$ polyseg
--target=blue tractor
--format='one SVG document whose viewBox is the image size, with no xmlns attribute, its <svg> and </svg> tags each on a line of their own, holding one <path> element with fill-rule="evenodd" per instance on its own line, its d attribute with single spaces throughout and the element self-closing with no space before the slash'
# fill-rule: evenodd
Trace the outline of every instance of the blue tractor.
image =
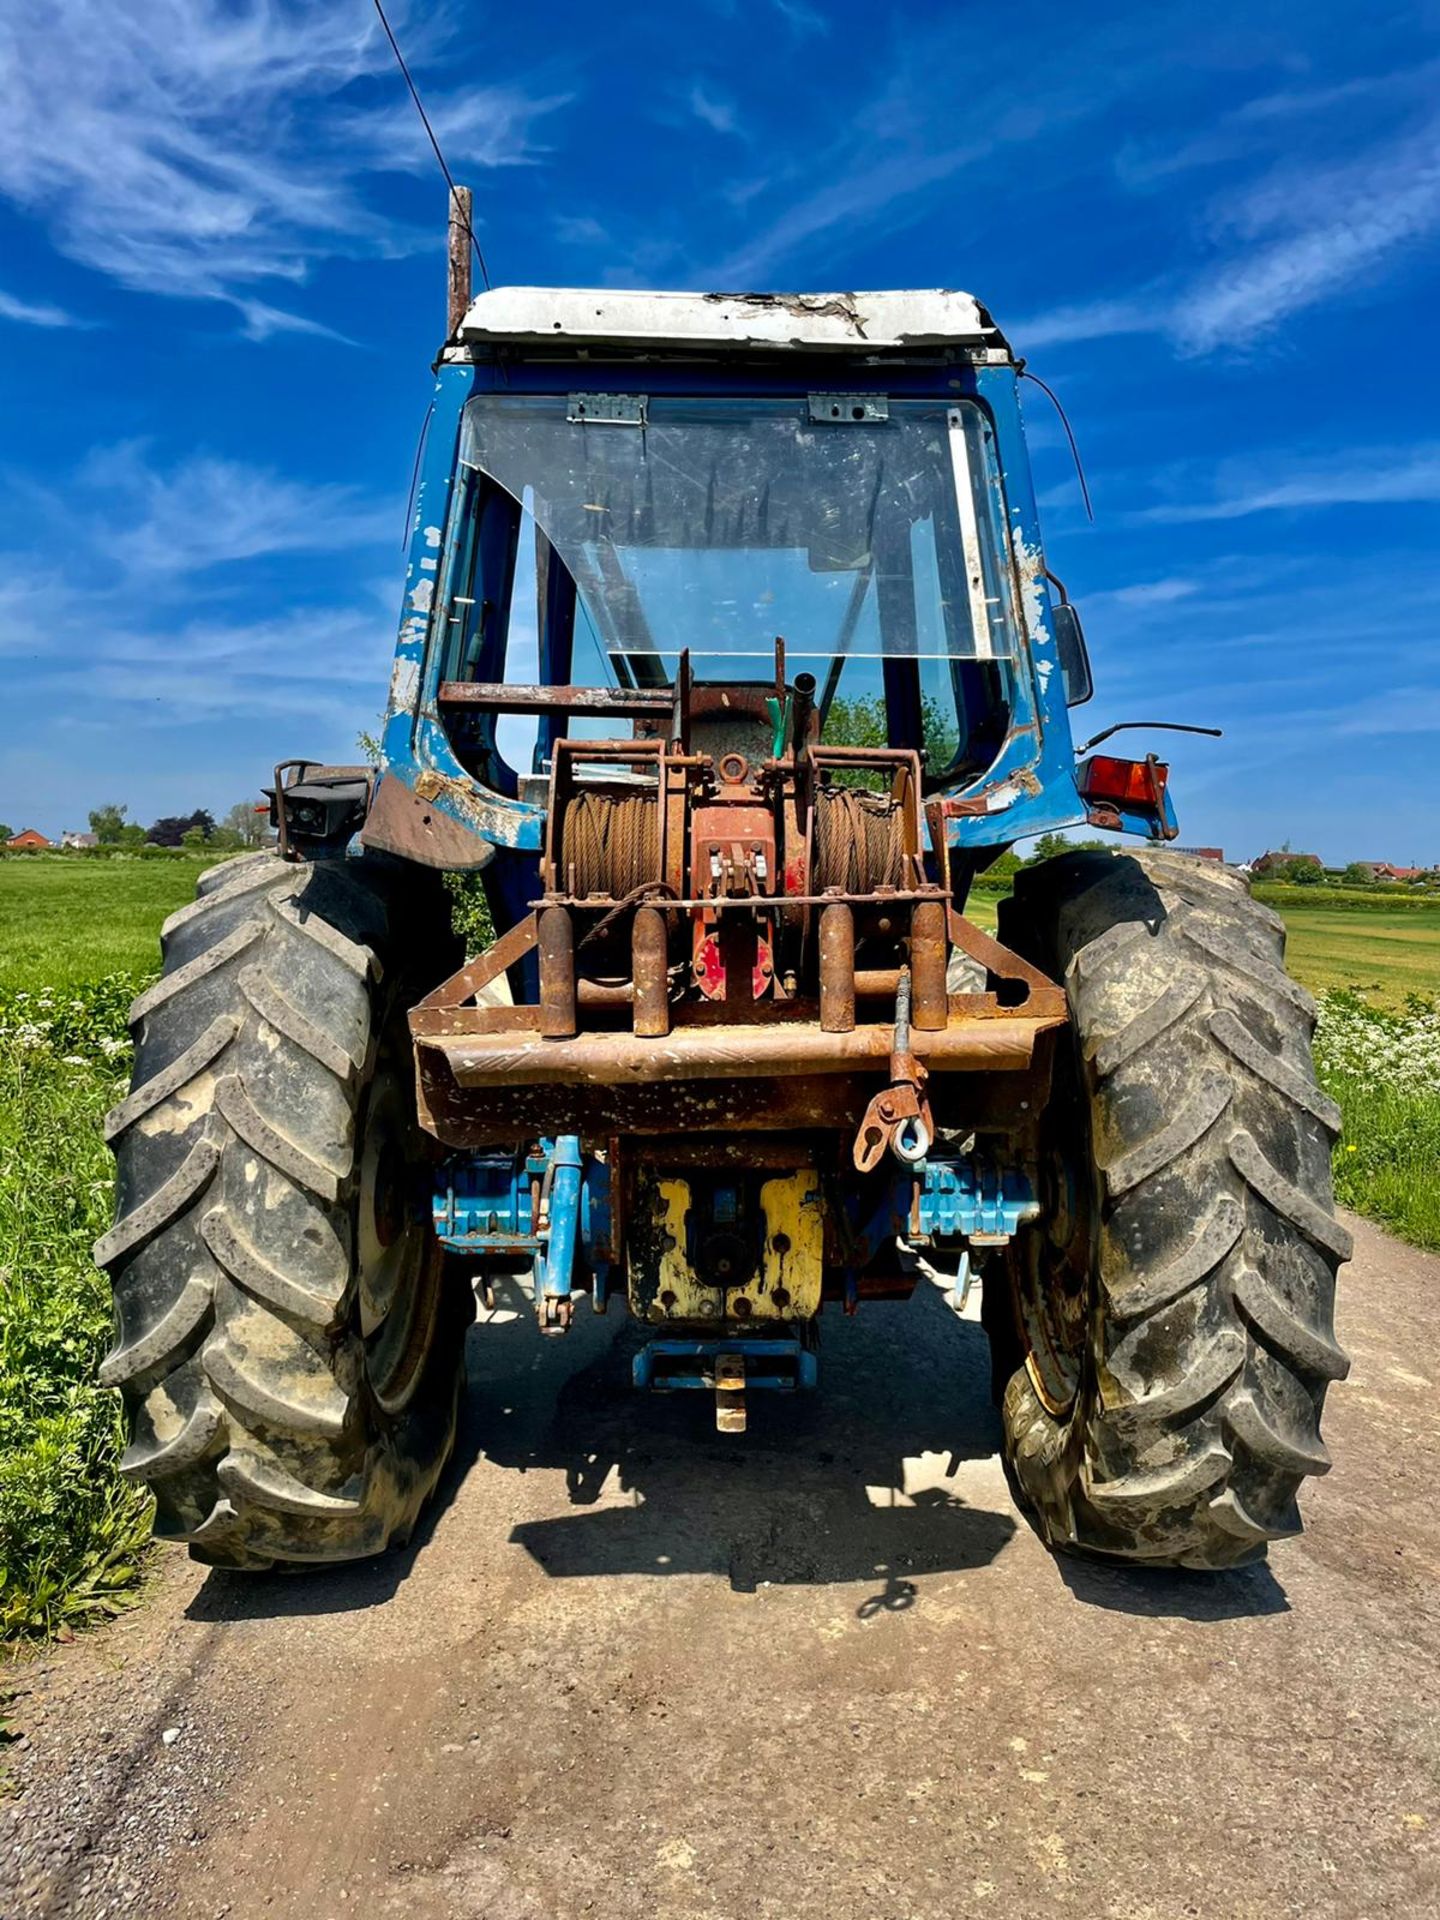
<svg viewBox="0 0 1440 1920">
<path fill-rule="evenodd" d="M 636 1323 L 635 1384 L 707 1396 L 722 1430 L 743 1430 L 751 1396 L 814 1386 L 821 1315 L 937 1283 L 958 1310 L 979 1282 L 1015 1497 L 1052 1546 L 1159 1566 L 1232 1567 L 1296 1530 L 1299 1484 L 1326 1467 L 1320 1404 L 1347 1366 L 1331 1327 L 1335 1275 L 1349 1248 L 1330 1199 L 1335 1111 L 1314 1081 L 1309 997 L 1284 972 L 1281 923 L 1223 866 L 1166 850 L 1177 831 L 1163 762 L 1075 752 L 1068 712 L 1092 691 L 1079 619 L 1043 558 L 1011 348 L 983 306 L 956 291 L 731 296 L 500 288 L 454 309 L 417 471 L 405 596 L 378 768 L 287 763 L 271 792 L 276 846 L 216 866 L 164 930 L 164 975 L 136 1002 L 134 1088 L 108 1121 L 118 1164 L 117 1222 L 97 1250 L 114 1283 L 117 1336 L 102 1377 L 123 1390 L 132 1428 L 125 1469 L 154 1488 L 157 1532 L 228 1568 L 358 1558 L 405 1539 L 448 1458 L 476 1278 L 520 1270 L 545 1333 L 621 1302 Z M 1075 825 L 1130 837 L 1023 869 L 992 938 L 966 913 L 973 882 L 1015 841 Z M 478 874 L 496 936 L 468 959 L 453 936 L 445 874 Z"/>
</svg>

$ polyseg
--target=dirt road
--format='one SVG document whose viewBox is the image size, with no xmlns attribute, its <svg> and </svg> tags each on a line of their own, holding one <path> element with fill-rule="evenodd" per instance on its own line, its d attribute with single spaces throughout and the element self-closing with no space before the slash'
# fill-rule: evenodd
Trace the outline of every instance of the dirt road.
<svg viewBox="0 0 1440 1920">
<path fill-rule="evenodd" d="M 1056 1562 L 1013 1512 L 996 1458 L 983 1338 L 931 1296 L 827 1326 L 822 1391 L 813 1402 L 757 1404 L 744 1439 L 717 1438 L 698 1399 L 638 1401 L 625 1384 L 633 1334 L 622 1319 L 582 1320 L 567 1341 L 541 1342 L 524 1318 L 476 1330 L 461 1459 L 434 1527 L 400 1558 L 347 1571 L 246 1582 L 169 1558 L 150 1606 L 22 1675 L 20 1798 L 0 1813 L 0 1911 L 17 1917 L 114 1913 L 255 1920 L 333 1920 L 361 1913 L 421 1920 L 702 1920 L 955 1920 L 956 1915 L 1072 1915 L 1138 1920 L 1431 1916 L 1440 1910 L 1440 1353 L 1440 1260 L 1405 1250 L 1359 1223 L 1340 1325 L 1355 1364 L 1326 1421 L 1336 1471 L 1309 1491 L 1307 1535 L 1274 1551 L 1269 1569 L 1222 1577 L 1134 1577 Z"/>
</svg>

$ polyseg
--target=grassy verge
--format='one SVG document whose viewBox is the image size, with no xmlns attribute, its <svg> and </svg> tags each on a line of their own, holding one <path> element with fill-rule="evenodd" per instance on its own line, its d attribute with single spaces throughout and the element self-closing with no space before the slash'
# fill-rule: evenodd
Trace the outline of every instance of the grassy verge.
<svg viewBox="0 0 1440 1920">
<path fill-rule="evenodd" d="M 1323 995 L 1315 1052 L 1322 1082 L 1341 1108 L 1345 1130 L 1335 1155 L 1336 1198 L 1416 1245 L 1440 1251 L 1440 1000 L 1413 999 L 1400 1014 L 1373 1006 L 1353 992 L 1334 992 Z"/>
<path fill-rule="evenodd" d="M 74 996 L 0 993 L 0 1641 L 77 1625 L 124 1605 L 139 1583 L 149 1523 L 149 1500 L 119 1479 L 116 1467 L 124 1445 L 118 1396 L 96 1385 L 97 1365 L 108 1344 L 111 1320 L 108 1287 L 89 1259 L 93 1240 L 109 1226 L 113 1171 L 100 1134 L 100 1116 L 122 1089 L 129 1062 L 123 1011 L 138 983 L 121 975 Z"/>
</svg>

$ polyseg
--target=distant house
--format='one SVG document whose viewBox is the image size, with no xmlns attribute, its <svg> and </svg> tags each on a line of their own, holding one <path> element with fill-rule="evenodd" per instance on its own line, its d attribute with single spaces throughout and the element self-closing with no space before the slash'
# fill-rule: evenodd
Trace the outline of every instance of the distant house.
<svg viewBox="0 0 1440 1920">
<path fill-rule="evenodd" d="M 30 850 L 41 850 L 51 848 L 53 843 L 36 829 L 28 828 L 13 836 L 7 843 L 8 849 L 17 851 Z"/>
<path fill-rule="evenodd" d="M 67 849 L 78 849 L 93 848 L 98 845 L 98 836 L 93 832 L 63 831 L 61 837 L 61 847 Z"/>
<path fill-rule="evenodd" d="M 1179 847 L 1173 850 L 1195 857 L 1209 860 L 1224 864 L 1224 854 L 1223 849 L 1214 847 L 1191 847 Z"/>
<path fill-rule="evenodd" d="M 1374 879 L 1381 881 L 1407 882 L 1428 877 L 1430 870 L 1416 866 L 1399 866 L 1386 862 L 1366 863 Z"/>
<path fill-rule="evenodd" d="M 1251 863 L 1251 870 L 1254 874 L 1262 876 L 1272 873 L 1277 869 L 1297 865 L 1311 866 L 1323 871 L 1323 864 L 1318 856 L 1312 853 L 1282 851 L 1267 851 Z"/>
</svg>

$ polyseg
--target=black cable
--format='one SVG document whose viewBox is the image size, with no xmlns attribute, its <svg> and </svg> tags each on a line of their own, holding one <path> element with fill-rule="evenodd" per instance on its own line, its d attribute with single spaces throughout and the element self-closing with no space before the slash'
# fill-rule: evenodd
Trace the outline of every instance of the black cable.
<svg viewBox="0 0 1440 1920">
<path fill-rule="evenodd" d="M 1120 731 L 1140 729 L 1172 730 L 1218 738 L 1224 737 L 1222 729 L 1185 723 L 1155 722 L 1146 721 L 1117 723 L 1102 730 L 1075 749 L 1077 755 L 1083 754 Z"/>
<path fill-rule="evenodd" d="M 433 399 L 427 408 L 417 440 L 402 532 L 401 551 L 407 551 L 410 539 L 410 522 L 423 455 L 434 407 Z"/>
<path fill-rule="evenodd" d="M 1058 414 L 1068 440 L 1088 519 L 1093 525 L 1095 517 L 1088 486 L 1076 440 L 1062 404 L 1056 394 L 1046 382 L 1023 365 L 1020 369 L 1020 377 L 1030 379 L 1041 388 L 1050 399 Z"/>
<path fill-rule="evenodd" d="M 394 56 L 406 83 L 450 192 L 453 208 L 457 191 L 455 182 L 447 165 L 422 101 L 385 12 L 382 0 L 372 0 Z M 484 286 L 488 291 L 492 285 L 483 253 L 470 221 L 464 219 L 463 223 L 476 257 Z"/>
</svg>

